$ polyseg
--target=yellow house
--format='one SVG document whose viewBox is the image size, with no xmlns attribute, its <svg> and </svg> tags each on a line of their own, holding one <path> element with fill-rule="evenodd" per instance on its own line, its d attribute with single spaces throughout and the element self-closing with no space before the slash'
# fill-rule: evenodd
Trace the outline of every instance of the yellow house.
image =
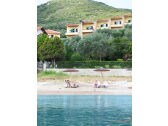
<svg viewBox="0 0 168 126">
<path fill-rule="evenodd" d="M 93 21 L 81 21 L 81 27 L 82 31 L 81 29 L 82 34 L 81 32 L 81 37 L 83 37 L 85 35 L 92 33 L 96 30 L 95 22 Z"/>
<path fill-rule="evenodd" d="M 48 30 L 45 30 L 47 34 L 50 38 L 55 37 L 55 36 L 60 38 L 60 32 L 52 30 L 46 29 Z"/>
<path fill-rule="evenodd" d="M 109 19 L 104 19 L 100 20 L 97 20 L 96 23 L 96 29 L 110 29 L 110 24 L 111 26 L 110 22 L 111 23 Z"/>
<path fill-rule="evenodd" d="M 94 21 L 83 20 L 79 21 L 82 23 L 78 24 L 69 24 L 65 25 L 67 26 L 67 31 L 65 35 L 68 37 L 72 37 L 77 35 L 81 37 L 82 39 L 84 35 L 87 35 L 92 33 L 98 29 L 121 29 L 125 27 L 125 25 L 130 24 L 132 24 L 132 15 L 130 14 L 126 14 L 128 15 L 117 16 L 113 17 L 110 19 L 104 19 L 98 20 L 94 22 Z"/>
<path fill-rule="evenodd" d="M 67 24 L 66 27 L 67 27 L 67 31 L 65 35 L 68 37 L 73 37 L 79 35 L 80 37 L 79 31 L 80 33 L 80 25 L 78 24 Z"/>
<path fill-rule="evenodd" d="M 124 15 L 124 23 L 125 25 L 130 24 L 132 24 L 132 15 L 130 14 L 126 14 L 128 15 Z"/>
<path fill-rule="evenodd" d="M 111 29 L 117 29 L 124 28 L 124 20 L 123 16 L 114 16 L 116 17 L 112 17 L 111 20 Z"/>
</svg>

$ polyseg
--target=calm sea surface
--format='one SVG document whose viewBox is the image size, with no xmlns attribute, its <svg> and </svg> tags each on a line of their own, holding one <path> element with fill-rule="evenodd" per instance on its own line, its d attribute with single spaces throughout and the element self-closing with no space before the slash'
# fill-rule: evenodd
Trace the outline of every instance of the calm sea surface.
<svg viewBox="0 0 168 126">
<path fill-rule="evenodd" d="M 132 98 L 131 96 L 103 95 L 43 95 L 39 95 L 38 98 L 38 109 L 37 116 L 38 114 L 37 120 L 38 126 L 132 126 Z"/>
</svg>

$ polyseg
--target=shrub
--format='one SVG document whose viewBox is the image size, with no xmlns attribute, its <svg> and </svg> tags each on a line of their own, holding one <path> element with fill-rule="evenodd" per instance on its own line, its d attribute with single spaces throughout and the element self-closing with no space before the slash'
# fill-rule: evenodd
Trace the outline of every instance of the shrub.
<svg viewBox="0 0 168 126">
<path fill-rule="evenodd" d="M 92 68 L 99 67 L 97 68 L 104 67 L 108 67 L 109 65 L 109 68 L 116 68 L 116 66 L 120 66 L 120 68 L 132 68 L 132 62 L 130 61 L 100 61 L 102 62 L 98 61 L 59 61 L 57 62 L 58 68 L 75 68 L 73 67 L 78 68 Z"/>
<path fill-rule="evenodd" d="M 109 65 L 105 65 L 105 68 L 110 68 L 110 66 Z"/>
<path fill-rule="evenodd" d="M 117 61 L 125 61 L 122 59 L 117 59 Z"/>
<path fill-rule="evenodd" d="M 72 61 L 82 61 L 82 56 L 78 53 L 74 53 L 73 55 L 72 53 L 71 60 Z"/>
<path fill-rule="evenodd" d="M 114 65 L 113 68 L 117 69 L 121 69 L 121 66 L 117 65 Z"/>
<path fill-rule="evenodd" d="M 101 68 L 101 66 L 95 66 L 95 68 Z"/>
</svg>

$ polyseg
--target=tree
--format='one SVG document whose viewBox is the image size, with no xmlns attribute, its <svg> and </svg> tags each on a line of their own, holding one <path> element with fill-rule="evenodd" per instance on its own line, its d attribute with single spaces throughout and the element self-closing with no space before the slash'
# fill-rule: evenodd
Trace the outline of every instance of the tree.
<svg viewBox="0 0 168 126">
<path fill-rule="evenodd" d="M 109 58 L 113 60 L 119 59 L 123 59 L 127 60 L 129 57 L 130 59 L 130 57 L 132 53 L 132 44 L 130 40 L 128 38 L 124 37 L 116 37 L 118 38 L 113 38 L 109 40 L 110 48 L 109 54 Z"/>
<path fill-rule="evenodd" d="M 78 51 L 81 55 L 85 56 L 86 59 L 95 59 L 95 60 L 99 59 L 100 61 L 107 56 L 107 47 L 108 49 L 107 36 L 105 34 L 101 33 L 96 33 L 96 32 L 94 33 L 84 37 L 80 42 L 78 46 Z"/>
<path fill-rule="evenodd" d="M 71 56 L 76 53 L 77 53 L 77 50 L 78 44 L 81 39 L 81 37 L 77 36 L 75 36 L 71 38 L 66 38 L 62 39 L 65 47 L 65 59 L 67 60 L 71 60 Z"/>
<path fill-rule="evenodd" d="M 131 42 L 132 40 L 132 29 L 131 25 L 127 25 L 125 29 L 124 30 L 124 36 L 127 37 Z"/>
<path fill-rule="evenodd" d="M 47 35 L 45 34 L 41 34 L 37 36 L 37 59 L 38 61 L 42 60 L 42 56 L 39 49 L 43 43 L 47 40 Z"/>
<path fill-rule="evenodd" d="M 71 57 L 71 61 L 82 61 L 83 60 L 82 56 L 78 53 L 73 53 Z"/>
<path fill-rule="evenodd" d="M 95 32 L 100 33 L 106 34 L 107 37 L 110 38 L 112 37 L 113 30 L 109 29 L 99 29 Z"/>
<path fill-rule="evenodd" d="M 53 37 L 55 38 L 47 38 L 39 48 L 39 53 L 40 53 L 42 57 L 41 60 L 52 61 L 55 63 L 55 60 L 61 60 L 63 59 L 65 54 L 64 51 L 64 47 L 63 42 L 57 37 Z"/>
</svg>

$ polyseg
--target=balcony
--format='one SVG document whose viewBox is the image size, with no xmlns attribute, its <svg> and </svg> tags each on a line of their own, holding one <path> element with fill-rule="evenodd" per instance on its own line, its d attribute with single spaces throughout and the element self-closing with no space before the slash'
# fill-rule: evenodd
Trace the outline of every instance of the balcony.
<svg viewBox="0 0 168 126">
<path fill-rule="evenodd" d="M 90 30 L 84 29 L 81 31 L 84 33 L 89 33 L 95 31 L 92 29 L 88 29 Z"/>
<path fill-rule="evenodd" d="M 116 24 L 118 25 L 114 24 L 110 26 L 112 27 L 110 28 L 122 28 L 123 26 L 123 24 Z"/>
<path fill-rule="evenodd" d="M 64 35 L 71 36 L 79 35 L 79 32 L 68 32 Z"/>
</svg>

